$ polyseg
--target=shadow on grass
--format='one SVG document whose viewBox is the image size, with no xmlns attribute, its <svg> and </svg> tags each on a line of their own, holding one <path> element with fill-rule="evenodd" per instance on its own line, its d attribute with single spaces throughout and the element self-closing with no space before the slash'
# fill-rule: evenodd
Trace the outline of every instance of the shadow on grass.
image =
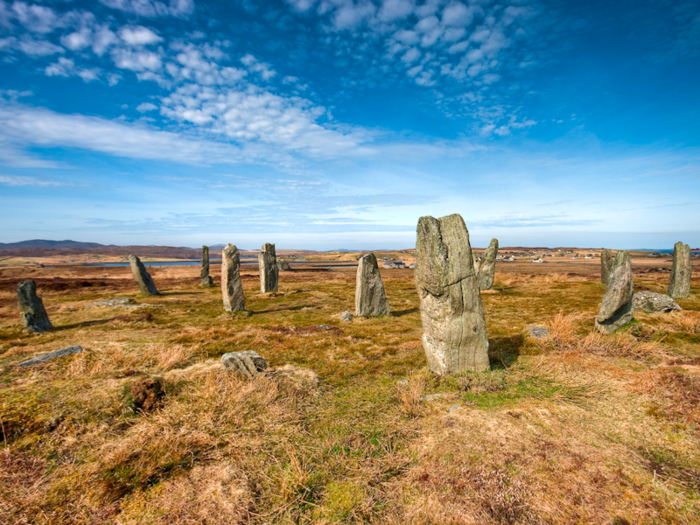
<svg viewBox="0 0 700 525">
<path fill-rule="evenodd" d="M 392 316 L 390 317 L 400 317 L 414 313 L 419 312 L 419 308 L 415 307 L 417 308 L 412 308 L 404 310 L 392 311 L 390 315 Z"/>
<path fill-rule="evenodd" d="M 301 310 L 305 308 L 312 308 L 315 306 L 311 304 L 301 305 L 297 306 L 281 308 L 277 309 L 261 310 L 250 310 L 251 314 L 256 315 L 268 313 L 273 313 L 287 311 L 297 311 Z"/>
<path fill-rule="evenodd" d="M 489 339 L 489 357 L 492 370 L 501 369 L 507 369 L 517 362 L 525 342 L 525 336 L 521 334 L 510 336 Z"/>
<path fill-rule="evenodd" d="M 55 326 L 53 330 L 55 332 L 63 331 L 72 329 L 77 328 L 85 328 L 93 326 L 101 325 L 106 324 L 118 318 L 115 317 L 111 318 L 99 320 L 86 321 L 69 325 Z"/>
</svg>

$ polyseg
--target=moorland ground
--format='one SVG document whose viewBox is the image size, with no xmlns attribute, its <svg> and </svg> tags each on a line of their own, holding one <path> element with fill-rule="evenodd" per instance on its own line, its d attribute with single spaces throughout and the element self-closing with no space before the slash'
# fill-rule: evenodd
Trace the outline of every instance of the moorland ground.
<svg viewBox="0 0 700 525">
<path fill-rule="evenodd" d="M 422 348 L 419 303 L 411 270 L 381 270 L 393 314 L 341 324 L 337 316 L 354 305 L 355 269 L 306 269 L 280 273 L 280 293 L 260 296 L 257 271 L 242 270 L 249 315 L 222 313 L 220 289 L 199 289 L 199 267 L 150 268 L 162 296 L 140 296 L 127 268 L 48 267 L 10 266 L 0 270 L 0 523 L 162 524 L 305 523 L 689 523 L 700 523 L 700 268 L 696 263 L 691 298 L 678 301 L 685 310 L 667 314 L 637 314 L 635 323 L 608 337 L 593 333 L 593 321 L 605 288 L 599 283 L 599 260 L 554 264 L 498 263 L 494 289 L 483 293 L 493 370 L 439 378 L 429 373 Z M 33 336 L 21 327 L 14 294 L 18 281 L 34 278 L 56 330 Z M 272 372 L 247 381 L 221 368 L 222 353 L 252 349 L 266 358 Z M 636 289 L 665 293 L 670 262 L 637 257 L 633 261 Z M 165 390 L 159 407 L 147 412 L 136 410 L 130 386 L 144 378 L 159 378 Z M 27 369 L 14 366 L 27 358 L 78 343 L 88 351 Z M 144 308 L 85 308 L 92 302 L 124 296 L 133 297 Z M 550 335 L 539 341 L 528 336 L 528 326 L 550 327 Z M 218 267 L 211 267 L 216 284 Z"/>
</svg>

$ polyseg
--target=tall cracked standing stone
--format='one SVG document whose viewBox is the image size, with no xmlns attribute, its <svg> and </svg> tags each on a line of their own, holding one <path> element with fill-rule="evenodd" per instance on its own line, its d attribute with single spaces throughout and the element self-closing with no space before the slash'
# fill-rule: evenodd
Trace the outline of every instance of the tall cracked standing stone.
<svg viewBox="0 0 700 525">
<path fill-rule="evenodd" d="M 670 297 L 675 298 L 684 298 L 690 296 L 691 282 L 691 255 L 690 246 L 681 242 L 677 242 L 674 246 L 673 259 L 673 265 L 667 292 Z"/>
<path fill-rule="evenodd" d="M 261 289 L 261 293 L 275 292 L 278 291 L 278 274 L 279 270 L 277 264 L 276 257 L 275 244 L 265 243 L 262 247 L 258 257 Z"/>
<path fill-rule="evenodd" d="M 36 295 L 36 283 L 32 280 L 28 280 L 20 283 L 17 288 L 17 295 L 19 311 L 26 328 L 35 333 L 40 333 L 52 330 L 53 328 L 45 309 L 41 298 Z"/>
<path fill-rule="evenodd" d="M 455 214 L 438 219 L 428 216 L 419 218 L 417 233 L 415 278 L 420 301 L 421 318 L 423 327 L 423 346 L 431 370 L 440 375 L 465 371 L 481 371 L 489 369 L 488 342 L 485 318 L 466 225 L 460 215 Z"/>
<path fill-rule="evenodd" d="M 610 249 L 603 249 L 601 253 L 601 283 L 607 286 L 609 282 L 610 276 L 614 268 L 615 259 Z"/>
<path fill-rule="evenodd" d="M 209 247 L 204 245 L 202 247 L 201 270 L 200 274 L 201 278 L 200 287 L 209 287 L 213 286 L 213 280 L 209 273 Z"/>
<path fill-rule="evenodd" d="M 477 277 L 480 290 L 488 290 L 492 288 L 494 280 L 496 263 L 499 245 L 498 240 L 494 238 L 485 252 L 483 258 L 478 266 Z"/>
<path fill-rule="evenodd" d="M 237 247 L 229 243 L 222 251 L 222 273 L 221 282 L 224 310 L 230 312 L 245 311 L 245 300 L 240 275 L 240 256 Z"/>
<path fill-rule="evenodd" d="M 634 320 L 634 287 L 630 253 L 625 250 L 617 253 L 614 264 L 606 290 L 602 300 L 601 308 L 595 320 L 595 326 L 598 331 L 605 333 L 610 333 Z"/>
<path fill-rule="evenodd" d="M 141 293 L 151 295 L 160 295 L 150 275 L 143 264 L 137 256 L 133 255 L 129 255 L 128 258 L 132 272 L 133 277 L 137 284 L 141 292 Z"/>
<path fill-rule="evenodd" d="M 361 317 L 382 315 L 390 313 L 390 307 L 385 292 L 376 257 L 372 252 L 360 258 L 357 271 L 356 281 L 355 304 L 355 315 Z"/>
</svg>

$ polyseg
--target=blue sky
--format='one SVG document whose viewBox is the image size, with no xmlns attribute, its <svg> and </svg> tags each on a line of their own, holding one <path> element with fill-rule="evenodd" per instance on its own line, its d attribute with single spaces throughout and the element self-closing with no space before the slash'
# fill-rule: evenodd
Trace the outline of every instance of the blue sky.
<svg viewBox="0 0 700 525">
<path fill-rule="evenodd" d="M 35 238 L 66 239 L 121 244 L 163 244 L 189 246 L 231 242 L 248 249 L 271 241 L 281 248 L 396 248 L 413 246 L 419 216 L 461 213 L 477 247 L 495 237 L 504 245 L 670 248 L 678 240 L 700 246 L 700 4 L 696 0 L 590 2 L 410 0 L 192 0 L 0 1 L 0 243 Z"/>
</svg>

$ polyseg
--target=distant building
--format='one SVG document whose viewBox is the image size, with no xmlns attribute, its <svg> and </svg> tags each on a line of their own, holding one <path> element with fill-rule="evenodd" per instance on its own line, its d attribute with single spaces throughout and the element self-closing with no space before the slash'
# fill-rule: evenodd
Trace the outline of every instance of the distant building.
<svg viewBox="0 0 700 525">
<path fill-rule="evenodd" d="M 505 262 L 513 262 L 515 259 L 511 256 L 506 256 L 505 258 L 504 256 L 502 260 Z"/>
<path fill-rule="evenodd" d="M 537 258 L 533 260 L 533 263 L 541 263 L 543 262 L 542 258 Z"/>
<path fill-rule="evenodd" d="M 383 264 L 383 268 L 386 269 L 402 269 L 406 268 L 406 265 L 402 262 L 398 261 L 396 262 L 386 262 Z"/>
</svg>

